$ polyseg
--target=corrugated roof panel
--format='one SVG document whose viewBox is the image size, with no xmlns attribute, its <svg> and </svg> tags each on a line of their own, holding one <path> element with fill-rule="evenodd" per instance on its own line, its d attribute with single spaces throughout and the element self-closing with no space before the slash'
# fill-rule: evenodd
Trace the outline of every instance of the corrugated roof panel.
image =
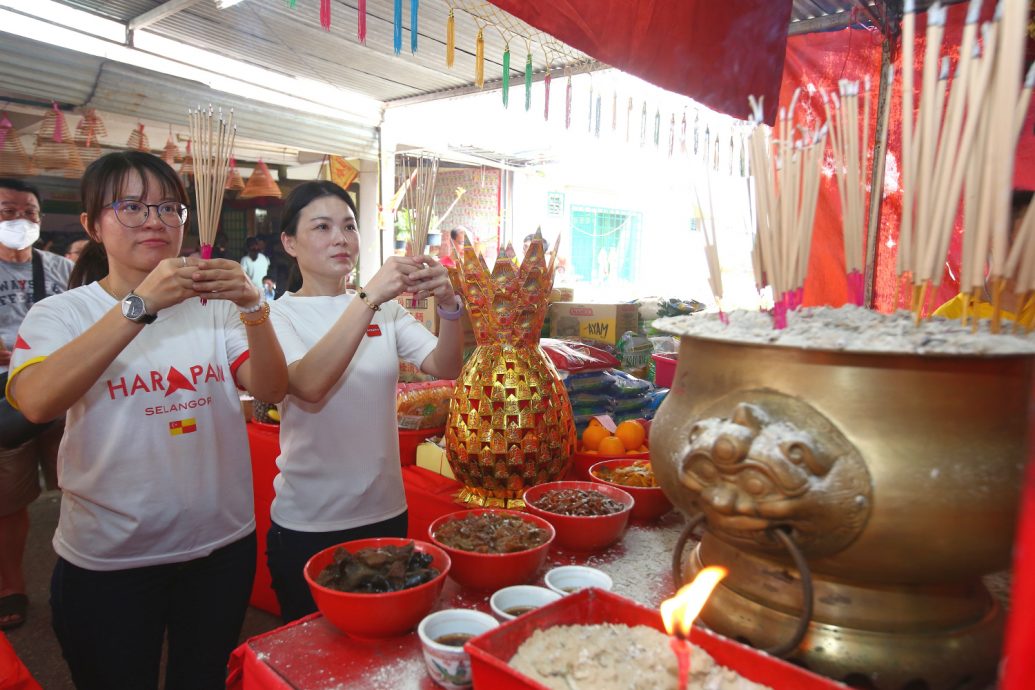
<svg viewBox="0 0 1035 690">
<path fill-rule="evenodd" d="M 88 98 L 93 88 L 102 59 L 71 51 L 51 48 L 35 41 L 6 34 L 0 44 L 0 91 L 17 94 L 46 101 L 53 100 L 63 103 L 81 104 Z"/>
<path fill-rule="evenodd" d="M 59 0 L 62 4 L 96 14 L 107 18 L 125 22 L 161 4 L 163 0 Z"/>
</svg>

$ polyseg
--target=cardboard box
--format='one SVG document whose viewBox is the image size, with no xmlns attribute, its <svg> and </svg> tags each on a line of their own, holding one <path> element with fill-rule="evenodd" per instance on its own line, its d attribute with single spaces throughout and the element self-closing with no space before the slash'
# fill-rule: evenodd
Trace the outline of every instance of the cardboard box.
<svg viewBox="0 0 1035 690">
<path fill-rule="evenodd" d="M 434 301 L 431 297 L 419 300 L 414 299 L 413 293 L 405 293 L 397 296 L 396 301 L 404 307 L 417 321 L 421 323 L 432 333 L 436 333 L 436 313 Z"/>
<path fill-rule="evenodd" d="M 555 302 L 550 307 L 550 327 L 549 336 L 555 338 L 578 337 L 614 345 L 626 331 L 636 331 L 638 326 L 638 310 L 636 304 L 602 304 L 563 302 Z"/>
</svg>

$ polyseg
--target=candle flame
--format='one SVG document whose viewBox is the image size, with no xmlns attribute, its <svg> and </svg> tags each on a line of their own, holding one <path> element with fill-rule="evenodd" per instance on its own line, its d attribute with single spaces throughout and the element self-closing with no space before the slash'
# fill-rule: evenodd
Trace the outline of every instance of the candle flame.
<svg viewBox="0 0 1035 690">
<path fill-rule="evenodd" d="M 662 602 L 660 606 L 660 610 L 666 631 L 670 635 L 676 634 L 677 630 L 682 637 L 688 637 L 694 621 L 714 589 L 728 572 L 725 568 L 717 566 L 709 566 L 700 571 L 692 582 L 682 587 L 675 596 Z"/>
</svg>

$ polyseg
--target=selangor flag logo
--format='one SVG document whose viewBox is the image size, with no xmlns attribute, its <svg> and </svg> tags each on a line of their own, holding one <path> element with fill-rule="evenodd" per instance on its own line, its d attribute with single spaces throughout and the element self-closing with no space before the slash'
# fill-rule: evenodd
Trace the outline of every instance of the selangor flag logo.
<svg viewBox="0 0 1035 690">
<path fill-rule="evenodd" d="M 188 418 L 182 420 L 174 421 L 169 423 L 169 433 L 173 436 L 196 432 L 197 426 L 195 418 Z"/>
</svg>

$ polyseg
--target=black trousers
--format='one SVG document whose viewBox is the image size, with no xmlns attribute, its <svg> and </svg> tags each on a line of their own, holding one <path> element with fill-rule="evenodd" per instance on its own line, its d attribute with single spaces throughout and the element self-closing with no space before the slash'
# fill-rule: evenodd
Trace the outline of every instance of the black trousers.
<svg viewBox="0 0 1035 690">
<path fill-rule="evenodd" d="M 51 580 L 52 624 L 77 690 L 156 690 L 159 686 L 159 673 L 164 635 L 169 635 L 165 690 L 220 690 L 225 688 L 226 669 L 230 654 L 237 645 L 249 599 L 256 566 L 256 537 L 255 532 L 204 557 L 180 563 L 104 572 L 84 569 L 59 558 Z"/>
<path fill-rule="evenodd" d="M 273 588 L 280 606 L 282 619 L 286 623 L 314 613 L 317 609 L 303 574 L 305 563 L 319 551 L 344 542 L 361 539 L 389 537 L 404 538 L 407 532 L 407 511 L 400 515 L 380 522 L 355 528 L 328 532 L 303 532 L 288 529 L 272 523 L 267 536 L 267 562 L 271 575 Z"/>
</svg>

